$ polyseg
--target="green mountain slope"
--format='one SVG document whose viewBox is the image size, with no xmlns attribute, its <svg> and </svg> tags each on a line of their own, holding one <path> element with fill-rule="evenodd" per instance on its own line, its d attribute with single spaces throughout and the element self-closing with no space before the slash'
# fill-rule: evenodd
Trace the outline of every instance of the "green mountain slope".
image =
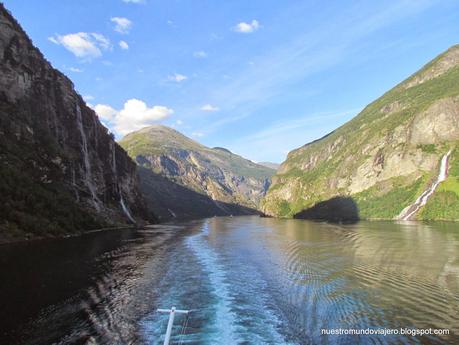
<svg viewBox="0 0 459 345">
<path fill-rule="evenodd" d="M 157 215 L 159 209 L 168 201 L 175 198 L 177 203 L 169 203 L 166 212 L 159 210 L 159 215 L 163 218 L 176 217 L 180 218 L 230 214 L 245 214 L 252 208 L 251 214 L 258 208 L 259 203 L 269 186 L 271 176 L 276 172 L 274 170 L 254 163 L 235 154 L 226 149 L 217 147 L 209 148 L 185 136 L 174 129 L 158 125 L 154 125 L 129 134 L 121 140 L 120 144 L 138 164 L 144 193 L 151 205 L 155 204 L 154 210 Z M 234 209 L 234 204 L 242 206 Z M 190 191 L 185 193 L 183 186 Z M 183 188 L 169 184 L 173 183 Z"/>
<path fill-rule="evenodd" d="M 452 47 L 425 66 L 415 74 L 369 105 L 353 119 L 325 137 L 290 152 L 286 160 L 281 166 L 263 202 L 262 208 L 267 214 L 284 217 L 291 217 L 319 203 L 337 196 L 350 197 L 356 205 L 361 218 L 396 218 L 404 208 L 413 203 L 437 178 L 441 158 L 451 149 L 448 179 L 440 184 L 434 194 L 415 216 L 420 219 L 459 219 L 458 157 L 459 129 L 459 45 Z"/>
</svg>

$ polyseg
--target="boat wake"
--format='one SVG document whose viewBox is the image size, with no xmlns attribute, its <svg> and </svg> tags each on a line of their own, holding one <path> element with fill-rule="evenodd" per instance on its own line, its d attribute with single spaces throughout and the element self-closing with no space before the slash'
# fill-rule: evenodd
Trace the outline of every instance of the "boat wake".
<svg viewBox="0 0 459 345">
<path fill-rule="evenodd" d="M 183 242 L 171 256 L 169 271 L 162 280 L 159 293 L 161 297 L 156 304 L 160 309 L 174 307 L 191 310 L 186 331 L 179 329 L 186 320 L 178 318 L 172 333 L 172 341 L 183 341 L 188 344 L 220 344 L 224 345 L 243 344 L 289 344 L 279 330 L 282 323 L 270 305 L 270 298 L 265 280 L 255 267 L 238 255 L 226 251 L 226 247 L 214 242 L 208 221 L 202 224 L 201 230 L 198 234 L 185 238 Z M 152 311 L 140 324 L 147 343 L 155 343 L 164 338 L 167 316 Z"/>
<path fill-rule="evenodd" d="M 234 302 L 234 298 L 230 295 L 230 289 L 225 272 L 224 268 L 219 264 L 217 254 L 209 247 L 204 242 L 204 237 L 208 235 L 208 224 L 205 223 L 202 233 L 188 238 L 187 245 L 195 255 L 207 274 L 216 300 L 215 313 L 212 324 L 212 328 L 216 330 L 214 337 L 210 336 L 209 342 L 225 344 L 236 344 L 242 341 L 237 335 L 237 326 L 236 321 L 237 317 L 231 307 Z"/>
</svg>

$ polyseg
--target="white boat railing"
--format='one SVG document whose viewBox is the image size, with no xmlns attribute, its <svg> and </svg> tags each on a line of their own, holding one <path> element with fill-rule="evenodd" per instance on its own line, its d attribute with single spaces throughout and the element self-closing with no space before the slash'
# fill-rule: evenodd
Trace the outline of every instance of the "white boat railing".
<svg viewBox="0 0 459 345">
<path fill-rule="evenodd" d="M 164 341 L 163 345 L 169 345 L 171 336 L 174 319 L 176 313 L 183 314 L 187 314 L 191 311 L 187 310 L 180 310 L 175 308 L 177 307 L 173 307 L 170 309 L 157 309 L 158 312 L 163 313 L 169 313 L 169 318 L 167 327 Z"/>
</svg>

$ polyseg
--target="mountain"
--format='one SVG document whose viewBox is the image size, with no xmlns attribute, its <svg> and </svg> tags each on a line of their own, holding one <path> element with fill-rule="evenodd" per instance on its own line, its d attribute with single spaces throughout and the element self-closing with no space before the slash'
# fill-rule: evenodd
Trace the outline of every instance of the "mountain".
<svg viewBox="0 0 459 345">
<path fill-rule="evenodd" d="M 185 136 L 174 129 L 158 125 L 154 125 L 126 135 L 119 143 L 139 165 L 139 174 L 141 178 L 142 189 L 150 206 L 162 219 L 175 218 L 193 218 L 205 216 L 239 214 L 256 214 L 259 203 L 269 186 L 271 177 L 275 171 L 254 163 L 235 154 L 224 148 L 219 147 L 209 148 Z"/>
<path fill-rule="evenodd" d="M 139 188 L 136 166 L 121 147 L 113 141 L 113 137 L 99 121 L 94 111 L 87 107 L 69 79 L 49 64 L 8 11 L 0 3 L 0 205 L 0 237 L 7 239 L 14 236 L 60 234 L 87 230 L 110 225 L 132 223 L 135 219 L 147 217 L 147 212 Z"/>
<path fill-rule="evenodd" d="M 264 166 L 271 169 L 276 170 L 280 167 L 280 164 L 276 163 L 268 162 L 258 162 L 257 164 Z"/>
<path fill-rule="evenodd" d="M 369 105 L 349 122 L 322 138 L 290 152 L 278 171 L 261 207 L 267 214 L 284 217 L 313 218 L 326 218 L 343 208 L 356 211 L 351 218 L 392 219 L 459 219 L 459 44 L 447 50 L 410 77 Z"/>
</svg>

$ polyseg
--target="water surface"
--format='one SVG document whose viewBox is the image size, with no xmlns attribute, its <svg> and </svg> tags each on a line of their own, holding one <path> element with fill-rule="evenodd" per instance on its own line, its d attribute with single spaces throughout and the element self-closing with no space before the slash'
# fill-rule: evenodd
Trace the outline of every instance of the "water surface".
<svg viewBox="0 0 459 345">
<path fill-rule="evenodd" d="M 459 227 L 456 223 L 374 222 L 361 222 L 349 225 L 338 225 L 297 220 L 282 220 L 253 217 L 215 218 L 170 226 L 160 225 L 140 231 L 127 230 L 94 234 L 77 238 L 0 246 L 0 303 L 1 333 L 8 344 L 161 344 L 168 316 L 156 313 L 156 308 L 176 307 L 193 310 L 188 317 L 177 316 L 173 339 L 175 343 L 202 344 L 459 344 Z M 320 329 L 401 328 L 449 329 L 450 335 L 417 337 L 397 335 L 390 336 L 322 335 Z"/>
</svg>

